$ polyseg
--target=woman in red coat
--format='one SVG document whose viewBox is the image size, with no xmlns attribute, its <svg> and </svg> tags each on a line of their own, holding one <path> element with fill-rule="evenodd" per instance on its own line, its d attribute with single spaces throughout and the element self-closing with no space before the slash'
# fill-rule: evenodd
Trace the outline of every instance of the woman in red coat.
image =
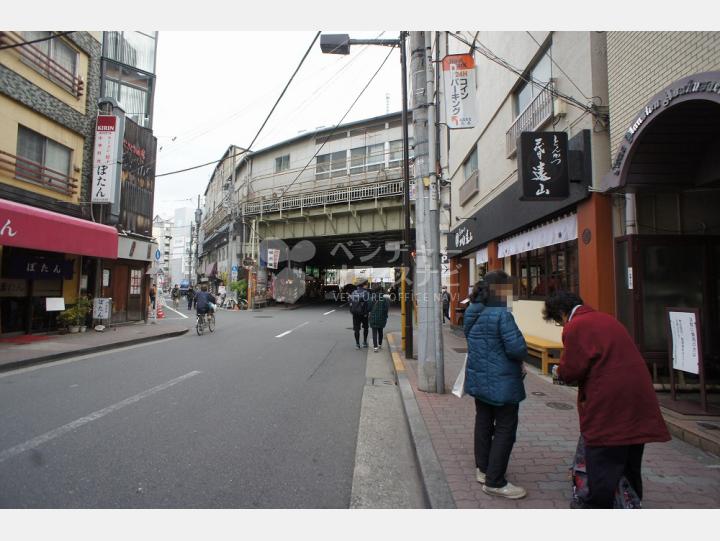
<svg viewBox="0 0 720 541">
<path fill-rule="evenodd" d="M 580 430 L 586 442 L 586 464 L 590 496 L 587 506 L 599 508 L 612 508 L 615 490 L 621 477 L 625 476 L 640 498 L 642 498 L 641 461 L 645 443 L 667 441 L 671 439 L 661 413 L 646 363 L 624 326 L 613 317 L 584 305 L 582 299 L 574 293 L 562 291 L 553 294 L 546 300 L 543 316 L 546 321 L 553 321 L 564 327 L 562 337 L 564 349 L 557 371 L 559 378 L 566 382 L 579 384 L 578 407 Z"/>
</svg>

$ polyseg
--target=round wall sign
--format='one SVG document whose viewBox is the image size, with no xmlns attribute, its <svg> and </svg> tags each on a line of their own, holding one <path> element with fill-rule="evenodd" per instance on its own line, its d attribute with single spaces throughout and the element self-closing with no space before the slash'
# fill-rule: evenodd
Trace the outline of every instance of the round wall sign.
<svg viewBox="0 0 720 541">
<path fill-rule="evenodd" d="M 590 243 L 591 239 L 591 233 L 590 229 L 586 228 L 585 228 L 582 233 L 582 239 L 584 244 L 587 245 Z"/>
</svg>

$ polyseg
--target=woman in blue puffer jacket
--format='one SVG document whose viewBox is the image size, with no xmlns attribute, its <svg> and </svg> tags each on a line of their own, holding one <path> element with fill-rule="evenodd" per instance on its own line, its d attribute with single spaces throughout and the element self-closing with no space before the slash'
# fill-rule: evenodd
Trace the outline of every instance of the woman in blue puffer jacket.
<svg viewBox="0 0 720 541">
<path fill-rule="evenodd" d="M 471 298 L 471 303 L 464 315 L 464 331 L 468 345 L 468 353 L 465 383 L 465 392 L 475 398 L 476 412 L 474 441 L 477 479 L 483 486 L 483 491 L 489 494 L 514 499 L 526 496 L 526 490 L 508 482 L 505 476 L 511 452 L 516 438 L 519 404 L 526 397 L 523 381 L 525 374 L 523 364 L 527 351 L 525 340 L 507 306 L 507 298 L 512 296 L 511 278 L 503 271 L 491 271 L 475 286 Z"/>
</svg>

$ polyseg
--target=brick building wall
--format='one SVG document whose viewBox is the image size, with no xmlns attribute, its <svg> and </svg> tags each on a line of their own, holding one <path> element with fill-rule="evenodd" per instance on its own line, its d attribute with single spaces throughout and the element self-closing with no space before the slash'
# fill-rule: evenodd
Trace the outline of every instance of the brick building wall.
<svg viewBox="0 0 720 541">
<path fill-rule="evenodd" d="M 674 81 L 695 73 L 720 70 L 720 32 L 676 32 L 633 31 L 629 32 L 607 32 L 607 51 L 610 116 L 611 154 L 614 156 L 622 137 L 638 112 L 652 96 Z"/>
</svg>

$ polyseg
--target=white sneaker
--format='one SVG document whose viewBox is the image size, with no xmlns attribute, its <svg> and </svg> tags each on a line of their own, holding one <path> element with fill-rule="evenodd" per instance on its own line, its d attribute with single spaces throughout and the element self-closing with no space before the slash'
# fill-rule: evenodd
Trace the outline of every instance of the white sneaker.
<svg viewBox="0 0 720 541">
<path fill-rule="evenodd" d="M 379 349 L 378 347 L 374 347 L 374 351 L 376 354 L 379 350 Z"/>
<path fill-rule="evenodd" d="M 478 483 L 484 484 L 486 479 L 486 475 L 478 468 L 476 468 L 476 479 Z"/>
<path fill-rule="evenodd" d="M 504 497 L 510 499 L 519 499 L 524 497 L 527 495 L 527 491 L 523 487 L 515 486 L 508 482 L 504 487 L 498 488 L 494 488 L 483 485 L 482 489 L 485 493 L 498 496 Z"/>
</svg>

